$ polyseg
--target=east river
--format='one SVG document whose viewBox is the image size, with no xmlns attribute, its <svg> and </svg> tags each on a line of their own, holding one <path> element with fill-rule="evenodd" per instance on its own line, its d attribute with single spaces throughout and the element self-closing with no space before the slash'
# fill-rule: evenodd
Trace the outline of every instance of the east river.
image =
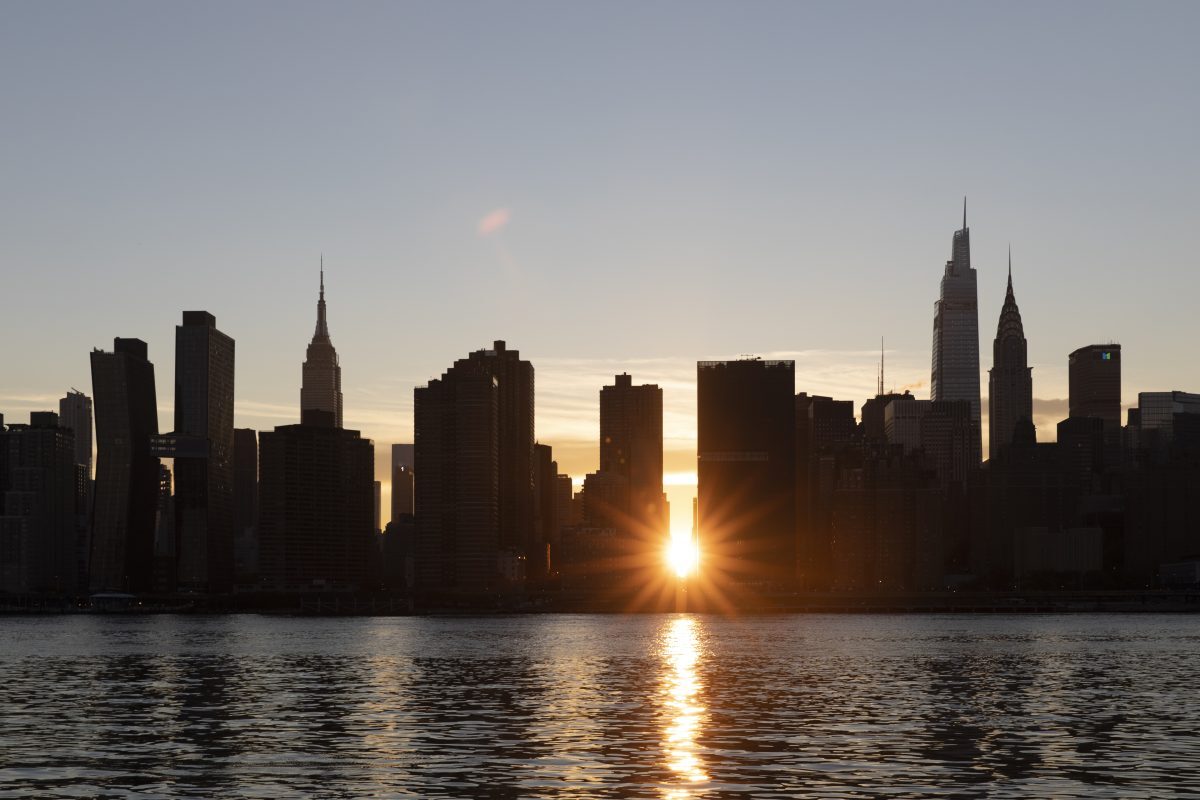
<svg viewBox="0 0 1200 800">
<path fill-rule="evenodd" d="M 367 797 L 576 798 L 871 797 L 1200 797 L 1200 615 L 1113 615 L 800 616 L 723 617 L 701 615 L 306 618 L 260 616 L 61 616 L 0 618 L 0 797 Z"/>
</svg>

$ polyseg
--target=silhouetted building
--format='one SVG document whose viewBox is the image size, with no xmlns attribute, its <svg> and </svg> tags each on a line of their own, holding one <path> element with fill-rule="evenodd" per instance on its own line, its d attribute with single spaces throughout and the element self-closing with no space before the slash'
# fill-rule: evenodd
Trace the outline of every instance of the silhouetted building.
<svg viewBox="0 0 1200 800">
<path fill-rule="evenodd" d="M 931 401 L 968 401 L 976 428 L 976 439 L 981 442 L 980 425 L 979 344 L 976 270 L 971 267 L 969 232 L 966 223 L 966 208 L 964 199 L 963 227 L 954 234 L 952 245 L 952 257 L 946 264 L 941 284 L 939 300 L 935 304 L 931 385 Z M 974 448 L 977 453 L 981 448 L 981 443 Z"/>
<path fill-rule="evenodd" d="M 825 589 L 830 587 L 833 534 L 834 498 L 841 470 L 847 466 L 847 460 L 857 465 L 861 463 L 860 453 L 848 453 L 848 448 L 856 437 L 857 430 L 852 401 L 836 401 L 829 397 L 812 396 L 802 392 L 795 396 L 796 512 L 797 577 L 802 589 Z M 864 413 L 874 410 L 865 406 Z"/>
<path fill-rule="evenodd" d="M 0 450 L 5 451 L 0 463 L 0 488 L 4 488 L 3 510 L 0 514 L 0 592 L 71 594 L 78 590 L 77 535 L 75 521 L 77 476 L 73 432 L 60 426 L 55 412 L 31 412 L 29 425 L 12 424 L 0 432 Z"/>
<path fill-rule="evenodd" d="M 698 362 L 698 506 L 700 546 L 706 574 L 717 580 L 785 582 L 795 576 L 795 432 L 794 361 L 745 360 Z"/>
<path fill-rule="evenodd" d="M 994 459 L 1001 450 L 1012 443 L 1017 423 L 1024 419 L 1032 420 L 1032 369 L 1028 366 L 1026 341 L 1021 317 L 1013 292 L 1010 255 L 1008 281 L 1006 295 L 993 345 L 993 366 L 989 373 L 989 457 Z"/>
<path fill-rule="evenodd" d="M 376 532 L 382 532 L 382 491 L 381 482 L 377 480 L 373 482 L 374 506 L 374 528 Z"/>
<path fill-rule="evenodd" d="M 184 311 L 182 325 L 176 327 L 175 467 L 174 472 L 178 571 L 177 578 L 179 590 L 212 593 L 230 592 L 233 580 L 233 497 L 234 340 L 217 329 L 214 316 L 204 311 Z"/>
<path fill-rule="evenodd" d="M 1116 429 L 1121 425 L 1121 348 L 1119 344 L 1091 345 L 1080 348 L 1069 355 L 1069 417 L 1101 418 L 1109 428 Z"/>
<path fill-rule="evenodd" d="M 1200 394 L 1178 391 L 1168 392 L 1142 392 L 1138 393 L 1137 426 L 1143 440 L 1154 437 L 1159 445 L 1169 444 L 1174 438 L 1177 426 L 1182 423 L 1180 415 L 1200 415 Z"/>
<path fill-rule="evenodd" d="M 89 582 L 93 592 L 144 592 L 153 588 L 153 564 L 160 461 L 152 454 L 151 439 L 159 434 L 153 364 L 147 360 L 147 344 L 141 340 L 116 338 L 112 352 L 93 350 L 91 357 L 97 452 L 91 531 Z"/>
<path fill-rule="evenodd" d="M 73 430 L 75 443 L 74 463 L 85 466 L 85 475 L 90 480 L 92 476 L 93 436 L 93 399 L 73 388 L 66 396 L 59 401 L 59 410 L 60 426 Z"/>
<path fill-rule="evenodd" d="M 308 347 L 302 370 L 301 411 L 317 410 L 333 413 L 336 427 L 343 427 L 343 398 L 341 386 L 341 371 L 337 353 L 331 341 L 327 325 L 322 264 L 317 322 L 313 337 Z"/>
<path fill-rule="evenodd" d="M 414 506 L 415 474 L 413 470 L 415 462 L 414 445 L 410 443 L 392 444 L 391 453 L 392 457 L 391 464 L 392 485 L 391 504 L 391 521 L 399 521 L 403 515 L 414 515 Z"/>
<path fill-rule="evenodd" d="M 234 429 L 233 475 L 234 529 L 234 574 L 236 583 L 252 583 L 256 577 L 258 548 L 257 533 L 258 509 L 258 433 L 253 429 Z"/>
<path fill-rule="evenodd" d="M 377 552 L 374 529 L 374 445 L 356 431 L 337 428 L 332 411 L 308 410 L 299 425 L 281 426 L 259 435 L 260 464 L 259 571 L 261 585 L 268 590 L 287 592 L 324 591 L 355 591 L 363 589 Z"/>
<path fill-rule="evenodd" d="M 415 458 L 418 475 L 415 497 L 417 536 L 414 555 L 416 588 L 419 592 L 472 594 L 493 591 L 499 586 L 500 520 L 500 382 L 483 360 L 467 359 L 456 362 L 442 377 L 414 390 Z"/>
<path fill-rule="evenodd" d="M 550 579 L 560 544 L 560 531 L 561 525 L 558 514 L 557 465 L 553 458 L 552 448 L 548 445 L 535 444 L 534 492 L 535 496 L 535 528 L 534 545 L 531 549 L 528 562 L 527 575 L 530 579 L 545 580 Z"/>
<path fill-rule="evenodd" d="M 175 517 L 175 509 L 172 472 L 166 465 L 159 465 L 153 549 L 153 591 L 160 593 L 173 593 L 176 589 L 177 563 Z"/>
</svg>

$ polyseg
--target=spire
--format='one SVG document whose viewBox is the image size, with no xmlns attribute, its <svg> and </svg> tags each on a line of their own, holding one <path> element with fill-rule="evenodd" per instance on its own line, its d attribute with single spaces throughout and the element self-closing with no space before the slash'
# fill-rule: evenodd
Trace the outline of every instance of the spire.
<svg viewBox="0 0 1200 800">
<path fill-rule="evenodd" d="M 1013 292 L 1012 280 L 1011 257 L 1011 243 L 1009 243 L 1008 250 L 1008 275 L 1007 292 L 1008 296 L 1012 296 Z"/>
<path fill-rule="evenodd" d="M 884 388 L 885 384 L 885 362 L 884 337 L 881 336 L 881 356 L 879 372 L 879 381 L 878 394 L 882 396 L 885 392 Z"/>
<path fill-rule="evenodd" d="M 964 231 L 967 227 L 967 199 L 964 195 L 963 208 L 963 219 L 962 228 Z"/>
<path fill-rule="evenodd" d="M 326 317 L 326 307 L 324 295 L 323 270 L 323 252 L 320 259 L 320 284 L 317 321 L 314 336 L 314 340 L 329 340 L 329 335 Z"/>
</svg>

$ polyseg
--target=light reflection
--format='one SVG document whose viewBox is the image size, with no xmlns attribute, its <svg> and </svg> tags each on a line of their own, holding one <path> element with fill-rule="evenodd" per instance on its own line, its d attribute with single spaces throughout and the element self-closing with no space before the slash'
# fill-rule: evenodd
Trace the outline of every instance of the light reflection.
<svg viewBox="0 0 1200 800">
<path fill-rule="evenodd" d="M 697 669 L 701 651 L 700 625 L 694 616 L 677 616 L 670 619 L 663 632 L 662 653 L 665 665 L 662 693 L 666 722 L 663 736 L 666 764 L 675 777 L 672 783 L 664 788 L 664 798 L 697 798 L 704 784 L 709 780 L 699 753 L 698 740 L 705 717 L 705 708 L 701 705 L 703 688 Z"/>
</svg>

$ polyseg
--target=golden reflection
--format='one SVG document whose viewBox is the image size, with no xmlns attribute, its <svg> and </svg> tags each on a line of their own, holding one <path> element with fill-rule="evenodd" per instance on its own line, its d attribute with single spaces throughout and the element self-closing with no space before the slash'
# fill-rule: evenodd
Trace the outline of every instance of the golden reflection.
<svg viewBox="0 0 1200 800">
<path fill-rule="evenodd" d="M 662 652 L 664 663 L 662 702 L 666 722 L 663 735 L 666 763 L 675 779 L 663 789 L 663 796 L 669 798 L 691 798 L 699 796 L 699 792 L 709 779 L 699 752 L 698 740 L 705 717 L 705 709 L 702 705 L 703 687 L 697 669 L 701 652 L 700 625 L 694 616 L 675 616 L 669 620 L 663 631 Z"/>
</svg>

